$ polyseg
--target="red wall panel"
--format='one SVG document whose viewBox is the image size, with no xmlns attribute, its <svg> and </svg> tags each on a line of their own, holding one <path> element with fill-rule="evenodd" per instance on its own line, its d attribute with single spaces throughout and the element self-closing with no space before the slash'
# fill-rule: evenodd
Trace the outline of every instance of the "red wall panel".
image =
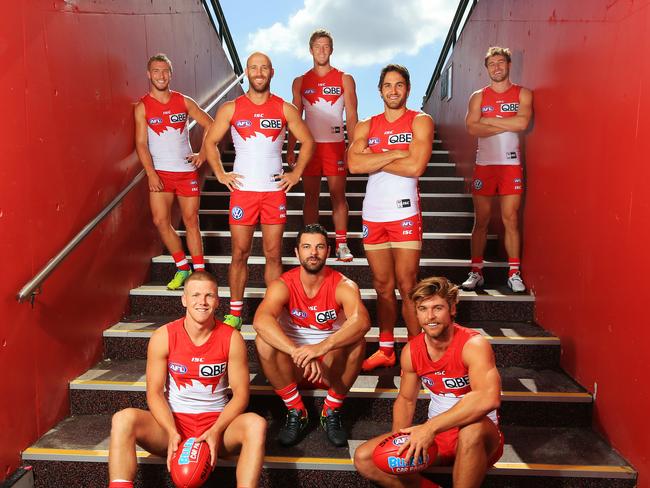
<svg viewBox="0 0 650 488">
<path fill-rule="evenodd" d="M 0 83 L 4 117 L 0 118 L 0 128 L 3 138 L 0 172 L 0 255 L 4 260 L 0 291 L 0 405 L 0 481 L 18 466 L 20 452 L 68 412 L 68 382 L 101 358 L 101 332 L 121 317 L 128 307 L 128 290 L 145 281 L 151 256 L 160 251 L 160 243 L 148 210 L 148 193 L 143 180 L 52 274 L 33 305 L 16 303 L 15 293 L 142 169 L 133 151 L 133 104 L 147 90 L 146 59 L 155 52 L 167 52 L 174 62 L 173 88 L 204 102 L 234 76 L 216 35 L 199 1 L 80 0 L 43 2 L 34 0 L 11 4 L 0 17 L 0 60 L 4 68 Z"/>
<path fill-rule="evenodd" d="M 562 366 L 588 389 L 596 393 L 594 424 L 639 471 L 639 487 L 650 487 L 650 424 L 642 420 L 650 409 L 650 394 L 643 377 L 650 348 L 650 334 L 642 290 L 650 270 L 645 254 L 649 236 L 650 205 L 644 191 L 650 176 L 647 158 L 650 148 L 650 60 L 647 55 L 650 39 L 650 6 L 648 1 L 576 1 L 492 0 L 479 2 L 453 53 L 453 99 L 441 102 L 438 86 L 424 109 L 433 114 L 440 134 L 446 141 L 462 175 L 470 176 L 477 141 L 466 134 L 463 122 L 470 93 L 489 83 L 482 61 L 488 45 L 506 45 L 513 50 L 512 80 L 534 90 L 534 120 L 525 138 L 526 192 L 524 212 L 523 275 L 537 296 L 536 320 L 562 339 Z"/>
</svg>

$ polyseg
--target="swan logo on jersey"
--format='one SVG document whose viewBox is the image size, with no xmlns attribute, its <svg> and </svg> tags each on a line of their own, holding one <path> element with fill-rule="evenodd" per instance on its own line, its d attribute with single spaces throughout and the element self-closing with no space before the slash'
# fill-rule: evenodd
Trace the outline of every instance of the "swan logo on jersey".
<svg viewBox="0 0 650 488">
<path fill-rule="evenodd" d="M 504 103 L 500 105 L 500 111 L 503 112 L 518 112 L 519 104 L 520 103 Z"/>
<path fill-rule="evenodd" d="M 488 112 L 492 112 L 494 111 L 494 107 L 492 106 L 484 106 L 482 107 L 481 108 L 481 112 L 485 113 Z"/>
<path fill-rule="evenodd" d="M 178 374 L 183 374 L 187 373 L 188 369 L 186 366 L 178 363 L 169 363 L 168 366 L 169 370 Z"/>
<path fill-rule="evenodd" d="M 373 137 L 369 139 L 368 140 L 368 146 L 371 146 L 376 145 L 380 143 L 380 138 L 378 137 Z"/>
<path fill-rule="evenodd" d="M 323 95 L 341 95 L 341 87 L 335 86 L 324 86 L 323 85 L 322 90 Z"/>
<path fill-rule="evenodd" d="M 369 234 L 369 230 L 368 226 L 364 225 L 362 227 L 362 238 L 367 238 Z"/>
<path fill-rule="evenodd" d="M 460 389 L 465 388 L 470 386 L 469 378 L 467 375 L 463 377 L 453 378 L 444 378 L 442 379 L 444 386 L 448 389 Z"/>
<path fill-rule="evenodd" d="M 388 137 L 388 143 L 389 145 L 398 144 L 410 143 L 412 140 L 412 133 L 399 133 L 397 134 L 393 134 Z"/>
<path fill-rule="evenodd" d="M 252 122 L 250 120 L 242 119 L 237 121 L 236 120 L 235 126 L 238 128 L 243 128 L 250 127 L 252 126 Z"/>
<path fill-rule="evenodd" d="M 327 322 L 329 321 L 336 320 L 337 316 L 336 311 L 333 309 L 315 313 L 316 321 L 318 324 L 322 324 Z"/>
<path fill-rule="evenodd" d="M 474 180 L 473 185 L 474 189 L 477 190 L 481 190 L 483 186 L 483 184 L 482 180 L 477 178 L 477 179 Z"/>
<path fill-rule="evenodd" d="M 201 364 L 199 368 L 199 377 L 208 378 L 216 377 L 220 376 L 224 374 L 226 370 L 227 363 L 223 363 L 215 364 Z"/>
<path fill-rule="evenodd" d="M 187 119 L 187 114 L 185 113 L 179 113 L 175 114 L 171 114 L 169 117 L 171 123 L 178 123 L 185 122 Z"/>
<path fill-rule="evenodd" d="M 244 211 L 241 207 L 237 206 L 236 206 L 232 208 L 231 212 L 231 216 L 236 220 L 240 220 L 242 219 L 244 215 Z"/>
<path fill-rule="evenodd" d="M 301 319 L 306 319 L 307 317 L 307 313 L 299 309 L 295 308 L 291 310 L 291 315 L 292 315 Z"/>
<path fill-rule="evenodd" d="M 280 119 L 260 119 L 260 127 L 264 129 L 281 129 L 282 127 L 282 120 Z"/>
<path fill-rule="evenodd" d="M 154 117 L 156 118 L 150 118 L 148 121 L 149 125 L 156 125 L 161 124 L 163 123 L 163 119 L 159 117 Z"/>
</svg>

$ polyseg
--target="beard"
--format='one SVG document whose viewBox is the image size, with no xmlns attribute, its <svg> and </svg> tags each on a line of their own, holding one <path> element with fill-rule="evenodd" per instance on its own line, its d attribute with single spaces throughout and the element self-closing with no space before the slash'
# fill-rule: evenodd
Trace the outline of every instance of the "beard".
<svg viewBox="0 0 650 488">
<path fill-rule="evenodd" d="M 490 79 L 494 82 L 501 82 L 509 78 L 509 71 L 505 71 L 500 75 L 498 75 L 490 76 Z"/>
<path fill-rule="evenodd" d="M 301 261 L 301 265 L 304 270 L 310 274 L 317 274 L 321 271 L 325 264 L 325 260 L 322 260 L 318 258 L 308 258 Z M 316 261 L 309 261 L 314 260 Z"/>
<path fill-rule="evenodd" d="M 270 79 L 267 79 L 264 84 L 260 87 L 258 88 L 249 78 L 249 87 L 254 91 L 257 93 L 264 93 L 268 91 L 269 91 L 270 81 Z"/>
<path fill-rule="evenodd" d="M 406 102 L 406 98 L 403 98 L 398 100 L 394 100 L 384 99 L 384 102 L 387 107 L 391 109 L 399 109 L 405 106 Z"/>
</svg>

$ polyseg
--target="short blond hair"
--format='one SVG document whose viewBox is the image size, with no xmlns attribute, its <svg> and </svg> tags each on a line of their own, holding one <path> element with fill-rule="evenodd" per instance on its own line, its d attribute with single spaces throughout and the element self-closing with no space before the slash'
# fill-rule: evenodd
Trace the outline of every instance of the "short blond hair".
<svg viewBox="0 0 650 488">
<path fill-rule="evenodd" d="M 487 68 L 488 59 L 493 56 L 497 56 L 499 55 L 504 57 L 509 64 L 511 61 L 511 52 L 509 48 L 506 48 L 497 46 L 493 46 L 488 48 L 488 50 L 485 56 L 484 63 Z"/>
<path fill-rule="evenodd" d="M 330 43 L 330 47 L 333 48 L 333 40 L 332 36 L 330 32 L 324 29 L 316 29 L 311 35 L 309 41 L 309 45 L 310 49 L 312 48 L 314 43 L 320 38 L 321 38 L 325 37 L 329 39 Z"/>
<path fill-rule="evenodd" d="M 450 281 L 445 277 L 438 277 L 434 276 L 422 280 L 416 284 L 409 294 L 409 298 L 414 302 L 416 306 L 421 302 L 434 296 L 439 296 L 448 303 L 450 310 L 458 303 L 459 287 Z"/>
<path fill-rule="evenodd" d="M 147 70 L 149 70 L 151 66 L 151 64 L 157 61 L 159 61 L 167 63 L 171 72 L 173 72 L 172 62 L 171 61 L 167 55 L 163 53 L 157 53 L 149 58 L 147 65 Z"/>
</svg>

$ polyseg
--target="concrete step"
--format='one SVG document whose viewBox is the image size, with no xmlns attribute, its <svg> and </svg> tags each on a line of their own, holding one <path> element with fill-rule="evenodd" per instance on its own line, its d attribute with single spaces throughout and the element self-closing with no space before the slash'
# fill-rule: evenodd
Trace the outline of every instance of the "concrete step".
<svg viewBox="0 0 650 488">
<path fill-rule="evenodd" d="M 497 365 L 501 367 L 517 367 L 555 370 L 559 367 L 560 349 L 560 340 L 539 327 L 529 323 L 514 322 L 510 323 L 483 321 L 479 323 L 473 322 L 463 322 L 463 324 L 476 330 L 486 337 L 494 349 Z M 105 358 L 114 360 L 145 359 L 147 344 L 152 332 L 161 325 L 175 319 L 181 315 L 167 316 L 130 317 L 104 331 L 104 346 Z M 250 362 L 256 362 L 254 347 L 255 333 L 251 325 L 243 325 L 242 334 L 247 344 Z M 378 327 L 374 327 L 366 334 L 367 354 L 371 354 L 378 348 Z M 395 327 L 396 350 L 399 354 L 407 336 L 405 327 Z"/>
<path fill-rule="evenodd" d="M 473 226 L 474 216 L 473 212 L 451 212 L 443 211 L 439 212 L 425 211 L 421 213 L 423 218 L 423 230 L 428 232 L 449 233 L 470 233 Z M 221 209 L 211 210 L 199 209 L 200 228 L 205 231 L 224 230 L 228 228 L 229 209 L 225 207 Z M 285 229 L 291 231 L 299 230 L 303 225 L 302 210 L 287 210 L 287 221 Z M 349 215 L 348 230 L 355 232 L 362 232 L 361 210 L 350 210 Z M 331 210 L 321 210 L 319 221 L 327 230 L 334 230 Z"/>
<path fill-rule="evenodd" d="M 636 471 L 608 445 L 603 439 L 587 428 L 505 426 L 503 430 L 506 444 L 502 458 L 489 470 L 484 487 L 538 488 L 551 486 L 555 487 L 632 488 L 636 482 Z M 358 421 L 351 423 L 347 418 L 350 440 L 347 447 L 337 448 L 330 445 L 316 421 L 316 412 L 312 412 L 311 422 L 306 436 L 298 445 L 290 448 L 282 448 L 274 440 L 282 420 L 271 420 L 267 440 L 264 468 L 260 486 L 265 487 L 281 486 L 302 487 L 332 486 L 365 488 L 373 486 L 355 472 L 352 461 L 354 450 L 363 441 L 390 430 L 389 421 Z M 33 445 L 23 452 L 23 460 L 34 467 L 37 488 L 63 486 L 70 488 L 107 487 L 107 462 L 110 425 L 110 415 L 81 415 L 65 419 Z M 162 459 L 138 448 L 137 457 L 139 465 L 136 487 L 172 487 Z M 230 459 L 220 459 L 216 471 L 204 487 L 234 486 L 234 462 Z M 426 471 L 426 476 L 446 486 L 450 485 L 451 467 L 431 467 Z"/>
<path fill-rule="evenodd" d="M 557 426 L 591 426 L 592 396 L 562 372 L 553 370 L 536 370 L 517 367 L 499 368 L 502 381 L 502 406 L 500 410 L 500 421 L 506 425 Z M 109 414 L 127 407 L 146 408 L 146 397 L 145 360 L 128 360 L 120 361 L 104 360 L 70 383 L 71 414 L 75 415 L 96 414 Z M 376 374 L 360 374 L 345 401 L 345 415 L 358 420 L 371 420 L 379 418 L 390 418 L 393 404 L 398 392 L 400 381 L 400 372 L 398 367 L 380 369 Z M 277 398 L 262 372 L 258 362 L 254 360 L 250 363 L 251 389 L 250 408 L 264 416 L 283 415 L 283 403 Z M 416 417 L 420 423 L 427 419 L 428 397 L 426 390 L 421 390 L 416 409 Z M 311 390 L 301 389 L 302 396 L 314 398 L 316 402 L 322 402 L 327 392 L 321 389 Z"/>
<path fill-rule="evenodd" d="M 422 244 L 422 255 L 433 258 L 466 259 L 469 254 L 471 233 L 446 233 L 424 232 Z M 201 231 L 205 254 L 210 255 L 230 256 L 232 251 L 231 234 L 229 230 L 219 231 Z M 282 256 L 293 256 L 296 243 L 297 231 L 284 231 L 282 245 Z M 348 245 L 352 253 L 361 258 L 364 254 L 361 232 L 348 232 Z M 496 235 L 490 234 L 488 238 L 485 256 L 487 260 L 493 260 L 497 255 L 498 240 Z M 252 255 L 262 256 L 263 252 L 261 231 L 257 230 L 253 236 Z M 335 236 L 334 232 L 329 232 L 330 244 L 334 249 L 335 244 L 334 240 Z M 178 232 L 185 245 L 186 232 L 182 230 Z"/>
</svg>

